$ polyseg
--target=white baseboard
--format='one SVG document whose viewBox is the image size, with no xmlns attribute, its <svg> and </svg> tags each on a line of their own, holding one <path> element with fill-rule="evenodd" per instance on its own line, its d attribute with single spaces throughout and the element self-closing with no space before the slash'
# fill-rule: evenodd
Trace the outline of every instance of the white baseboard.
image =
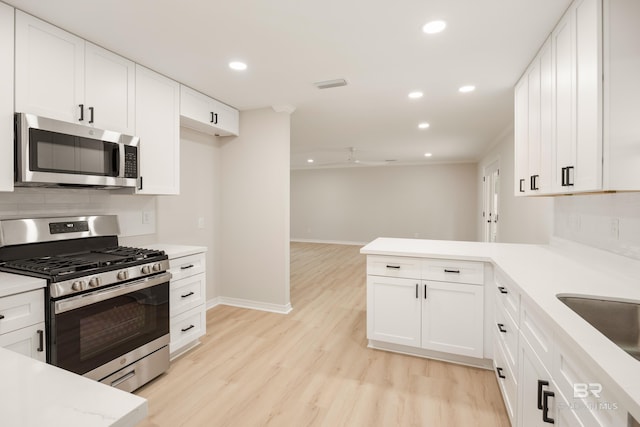
<svg viewBox="0 0 640 427">
<path fill-rule="evenodd" d="M 371 242 L 365 242 L 345 241 L 329 240 L 307 239 L 291 238 L 289 242 L 311 243 L 330 244 L 349 245 L 362 246 L 366 245 Z"/>
<path fill-rule="evenodd" d="M 224 305 L 237 307 L 284 314 L 290 313 L 293 309 L 290 303 L 283 305 L 250 300 L 220 296 L 207 301 L 207 310 L 208 310 L 219 305 Z"/>
</svg>

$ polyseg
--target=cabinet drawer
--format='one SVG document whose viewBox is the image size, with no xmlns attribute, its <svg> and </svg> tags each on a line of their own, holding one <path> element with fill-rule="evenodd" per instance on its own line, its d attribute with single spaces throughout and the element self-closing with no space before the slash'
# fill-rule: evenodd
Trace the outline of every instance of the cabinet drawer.
<svg viewBox="0 0 640 427">
<path fill-rule="evenodd" d="M 44 298 L 43 291 L 41 289 L 0 298 L 0 327 L 0 334 L 2 334 L 26 327 L 37 323 L 44 322 Z"/>
<path fill-rule="evenodd" d="M 196 275 L 200 273 L 204 273 L 206 268 L 205 261 L 205 254 L 203 253 L 168 260 L 170 263 L 170 272 L 172 275 L 172 281 Z"/>
<path fill-rule="evenodd" d="M 170 352 L 173 353 L 188 344 L 196 340 L 206 332 L 206 313 L 203 306 L 200 306 L 174 317 L 170 318 Z"/>
<path fill-rule="evenodd" d="M 203 304 L 204 302 L 205 276 L 204 272 L 196 275 L 178 280 L 171 280 L 170 285 L 170 315 L 175 316 L 188 310 Z"/>
<path fill-rule="evenodd" d="M 495 274 L 496 294 L 496 302 L 501 303 L 504 308 L 512 317 L 517 323 L 519 319 L 520 301 L 520 295 L 517 289 L 505 275 L 497 269 Z"/>
<path fill-rule="evenodd" d="M 367 256 L 367 274 L 369 275 L 393 277 L 416 279 L 420 279 L 421 275 L 421 260 L 416 258 L 402 257 L 374 256 Z"/>
<path fill-rule="evenodd" d="M 505 355 L 500 340 L 494 338 L 494 372 L 502 393 L 504 402 L 512 425 L 515 425 L 514 420 L 517 408 L 517 387 L 518 387 L 516 374 L 514 373 L 518 371 L 512 369 L 506 361 Z"/>
<path fill-rule="evenodd" d="M 44 362 L 46 361 L 45 342 L 44 332 L 45 326 L 43 322 L 0 335 L 0 347 L 2 347 L 21 354 Z"/>
<path fill-rule="evenodd" d="M 520 330 L 523 337 L 528 343 L 540 360 L 548 372 L 552 372 L 552 365 L 553 359 L 552 350 L 553 344 L 552 327 L 535 311 L 528 305 L 523 303 L 521 307 Z"/>
<path fill-rule="evenodd" d="M 610 394 L 584 364 L 574 353 L 564 348 L 560 348 L 555 354 L 553 377 L 557 388 L 566 398 L 571 407 L 580 408 L 574 412 L 585 426 L 598 426 L 607 427 L 626 426 L 626 411 L 618 404 L 619 400 Z M 617 403 L 617 407 L 609 406 Z"/>
<path fill-rule="evenodd" d="M 517 361 L 519 329 L 509 313 L 498 303 L 496 304 L 495 331 L 495 337 L 500 342 L 503 347 L 504 353 L 506 360 L 516 372 Z"/>
<path fill-rule="evenodd" d="M 482 262 L 436 259 L 425 259 L 422 263 L 422 278 L 426 280 L 453 282 L 482 285 L 484 282 L 484 265 Z"/>
</svg>

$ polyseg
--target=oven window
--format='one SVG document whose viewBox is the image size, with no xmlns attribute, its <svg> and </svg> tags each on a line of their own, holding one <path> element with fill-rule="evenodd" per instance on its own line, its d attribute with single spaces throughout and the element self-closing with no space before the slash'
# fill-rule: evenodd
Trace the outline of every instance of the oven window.
<svg viewBox="0 0 640 427">
<path fill-rule="evenodd" d="M 149 288 L 97 302 L 66 312 L 54 315 L 51 309 L 51 332 L 50 363 L 79 374 L 84 374 L 108 362 L 169 333 L 169 283 L 163 283 Z"/>
<path fill-rule="evenodd" d="M 37 129 L 29 129 L 30 139 L 29 145 L 30 153 L 30 170 L 35 171 L 92 175 L 103 176 L 118 176 L 117 166 L 119 153 L 119 144 Z"/>
</svg>

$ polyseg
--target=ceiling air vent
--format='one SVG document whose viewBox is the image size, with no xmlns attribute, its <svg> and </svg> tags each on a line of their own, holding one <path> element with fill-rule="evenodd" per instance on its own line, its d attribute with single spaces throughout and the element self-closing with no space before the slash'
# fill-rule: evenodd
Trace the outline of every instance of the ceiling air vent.
<svg viewBox="0 0 640 427">
<path fill-rule="evenodd" d="M 345 79 L 333 79 L 335 80 L 330 80 L 318 82 L 315 82 L 314 85 L 319 89 L 326 89 L 330 88 L 343 86 L 347 85 L 347 83 Z"/>
</svg>

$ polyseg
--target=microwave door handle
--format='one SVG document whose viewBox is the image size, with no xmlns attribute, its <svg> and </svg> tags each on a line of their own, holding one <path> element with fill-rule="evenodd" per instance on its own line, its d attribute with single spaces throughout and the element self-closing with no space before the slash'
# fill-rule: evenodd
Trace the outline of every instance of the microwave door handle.
<svg viewBox="0 0 640 427">
<path fill-rule="evenodd" d="M 120 148 L 121 148 L 119 144 L 117 144 L 114 151 L 112 155 L 113 157 L 113 176 L 118 177 L 122 176 L 123 175 L 120 169 L 121 161 L 121 152 Z"/>
</svg>

